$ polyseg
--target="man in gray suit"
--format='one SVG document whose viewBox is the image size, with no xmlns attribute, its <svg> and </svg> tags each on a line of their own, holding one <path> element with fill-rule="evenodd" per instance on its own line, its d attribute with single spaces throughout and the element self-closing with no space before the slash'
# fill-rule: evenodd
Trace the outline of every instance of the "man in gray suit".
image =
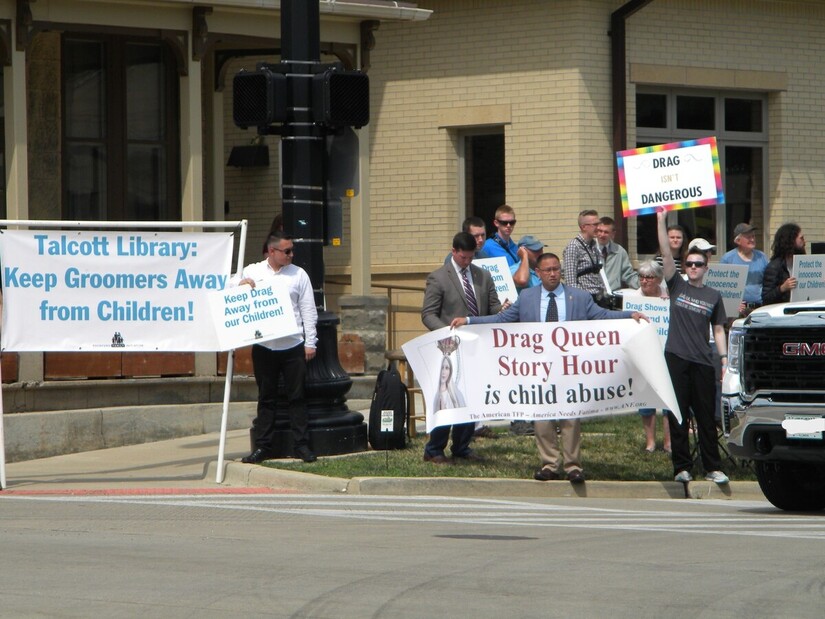
<svg viewBox="0 0 825 619">
<path fill-rule="evenodd" d="M 558 256 L 552 253 L 544 253 L 538 258 L 535 271 L 543 284 L 523 290 L 515 304 L 493 316 L 457 318 L 452 321 L 451 326 L 458 327 L 467 324 L 484 324 L 510 322 L 541 322 L 612 319 L 619 318 L 647 319 L 643 314 L 636 312 L 607 310 L 595 304 L 591 294 L 581 289 L 561 284 L 561 264 Z M 535 421 L 535 435 L 542 466 L 534 475 L 535 480 L 545 481 L 562 479 L 559 473 L 562 458 L 566 479 L 575 484 L 583 483 L 585 479 L 580 460 L 581 429 L 579 419 L 565 420 Z M 559 446 L 559 435 L 561 439 L 561 450 Z"/>
<path fill-rule="evenodd" d="M 441 267 L 430 273 L 427 279 L 421 316 L 424 324 L 430 331 L 449 326 L 454 317 L 467 315 L 484 316 L 497 313 L 501 307 L 491 276 L 487 271 L 471 264 L 476 250 L 476 242 L 473 236 L 467 232 L 459 232 L 453 239 L 451 259 Z M 479 459 L 469 447 L 474 431 L 474 422 L 452 425 L 452 454 L 454 458 L 473 460 Z M 438 464 L 445 464 L 449 462 L 444 452 L 448 442 L 451 426 L 441 426 L 432 430 L 424 451 L 424 460 Z"/>
</svg>

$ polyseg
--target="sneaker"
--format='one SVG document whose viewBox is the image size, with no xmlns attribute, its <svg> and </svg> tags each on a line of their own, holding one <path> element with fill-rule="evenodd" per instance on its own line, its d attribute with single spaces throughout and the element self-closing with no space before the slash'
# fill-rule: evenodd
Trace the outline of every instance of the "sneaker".
<svg viewBox="0 0 825 619">
<path fill-rule="evenodd" d="M 692 475 L 687 470 L 683 470 L 676 474 L 674 480 L 678 482 L 687 483 L 693 480 Z"/>
<path fill-rule="evenodd" d="M 714 483 L 722 485 L 729 483 L 729 479 L 727 475 L 721 471 L 717 470 L 718 471 L 712 471 L 706 474 L 705 480 L 714 482 Z"/>
</svg>

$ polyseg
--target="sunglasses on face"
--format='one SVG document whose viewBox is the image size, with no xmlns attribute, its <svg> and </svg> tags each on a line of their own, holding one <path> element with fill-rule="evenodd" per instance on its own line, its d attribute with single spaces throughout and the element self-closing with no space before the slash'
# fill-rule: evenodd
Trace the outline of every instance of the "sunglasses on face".
<svg viewBox="0 0 825 619">
<path fill-rule="evenodd" d="M 686 261 L 685 263 L 686 267 L 693 267 L 700 268 L 705 266 L 705 262 L 699 261 Z"/>
<path fill-rule="evenodd" d="M 652 280 L 656 279 L 656 276 L 652 275 L 639 275 L 639 278 L 645 280 Z"/>
<path fill-rule="evenodd" d="M 496 220 L 500 225 L 505 226 L 515 226 L 517 222 L 517 220 L 502 220 L 496 219 Z"/>
<path fill-rule="evenodd" d="M 293 253 L 293 248 L 289 248 L 285 250 L 273 247 L 272 249 L 275 251 L 281 252 L 286 255 L 292 255 Z"/>
</svg>

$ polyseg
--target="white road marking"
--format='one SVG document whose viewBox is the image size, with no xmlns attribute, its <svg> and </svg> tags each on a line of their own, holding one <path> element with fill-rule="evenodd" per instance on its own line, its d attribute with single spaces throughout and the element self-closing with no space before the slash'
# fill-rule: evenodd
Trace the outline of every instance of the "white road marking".
<svg viewBox="0 0 825 619">
<path fill-rule="evenodd" d="M 536 503 L 524 500 L 502 500 L 478 498 L 341 496 L 319 495 L 258 495 L 180 495 L 28 496 L 0 495 L 0 499 L 78 503 L 171 506 L 225 510 L 265 512 L 281 515 L 396 522 L 441 523 L 508 527 L 548 527 L 615 531 L 672 532 L 714 535 L 730 535 L 825 540 L 825 514 L 800 515 L 778 512 L 752 513 L 744 510 L 765 508 L 765 503 L 708 501 L 706 510 L 702 505 L 692 504 L 688 510 L 659 510 L 663 502 L 650 501 L 651 505 L 656 504 L 657 510 L 635 510 Z M 724 513 L 719 508 L 731 510 Z"/>
</svg>

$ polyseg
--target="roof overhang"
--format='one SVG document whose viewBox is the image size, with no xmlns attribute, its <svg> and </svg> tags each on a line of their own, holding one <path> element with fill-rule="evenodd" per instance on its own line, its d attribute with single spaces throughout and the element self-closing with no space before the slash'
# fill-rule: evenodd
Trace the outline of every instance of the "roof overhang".
<svg viewBox="0 0 825 619">
<path fill-rule="evenodd" d="M 425 21 L 433 14 L 431 10 L 418 8 L 416 3 L 390 0 L 318 0 L 321 15 L 335 15 L 343 17 L 362 19 L 372 19 L 388 21 Z M 230 9 L 234 8 L 246 10 L 251 9 L 271 9 L 280 12 L 282 0 L 167 0 L 168 4 L 183 4 L 195 6 L 207 5 L 217 8 Z"/>
</svg>

